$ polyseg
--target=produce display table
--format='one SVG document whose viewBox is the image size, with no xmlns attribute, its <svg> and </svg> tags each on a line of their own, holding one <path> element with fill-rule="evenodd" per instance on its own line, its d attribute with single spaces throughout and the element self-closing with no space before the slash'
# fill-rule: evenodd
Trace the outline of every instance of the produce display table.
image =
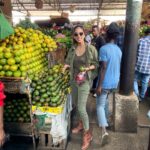
<svg viewBox="0 0 150 150">
<path fill-rule="evenodd" d="M 46 138 L 51 136 L 52 142 L 49 140 L 48 145 L 52 147 L 55 145 L 62 147 L 60 142 L 65 141 L 64 143 L 66 143 L 67 136 L 69 132 L 70 126 L 71 96 L 67 95 L 70 93 L 70 75 L 69 70 L 62 74 L 63 63 L 64 65 L 64 59 L 66 52 L 66 45 L 63 40 L 57 46 L 58 41 L 54 40 L 51 36 L 47 36 L 40 31 L 29 28 L 16 27 L 13 34 L 3 40 L 0 40 L 0 81 L 4 82 L 5 88 L 5 92 L 6 96 L 4 114 L 5 129 L 9 134 L 19 136 L 29 136 L 33 138 L 33 145 L 35 150 L 36 148 L 35 138 L 37 134 L 37 129 L 38 129 L 40 137 L 42 140 L 46 141 L 51 138 L 45 139 L 41 138 L 43 134 L 47 133 Z M 47 128 L 44 123 L 45 120 L 48 120 Z M 56 134 L 59 135 L 59 139 L 55 136 Z M 59 134 L 54 132 L 59 130 Z M 43 146 L 47 147 L 47 144 Z M 43 143 L 40 139 L 41 144 Z"/>
<path fill-rule="evenodd" d="M 42 116 L 45 115 L 44 119 L 43 124 L 39 127 L 38 132 L 40 139 L 38 147 L 38 150 L 53 149 L 53 150 L 60 149 L 64 150 L 66 148 L 68 135 L 69 135 L 70 127 L 70 113 L 72 109 L 72 101 L 71 96 L 69 93 L 66 97 L 65 103 L 61 104 L 63 105 L 55 108 L 55 113 L 50 107 L 44 110 L 45 109 L 38 109 L 37 107 L 36 111 L 33 107 L 33 113 L 38 116 Z M 46 125 L 45 118 L 49 118 L 51 121 L 49 121 L 50 123 L 48 127 Z"/>
</svg>

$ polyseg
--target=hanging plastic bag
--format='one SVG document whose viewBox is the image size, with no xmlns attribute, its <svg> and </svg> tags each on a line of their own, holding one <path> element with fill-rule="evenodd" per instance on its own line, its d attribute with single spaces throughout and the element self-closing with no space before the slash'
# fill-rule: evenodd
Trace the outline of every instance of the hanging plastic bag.
<svg viewBox="0 0 150 150">
<path fill-rule="evenodd" d="M 0 39 L 4 39 L 10 35 L 14 33 L 14 30 L 10 23 L 8 21 L 3 14 L 3 13 L 0 12 Z"/>
</svg>

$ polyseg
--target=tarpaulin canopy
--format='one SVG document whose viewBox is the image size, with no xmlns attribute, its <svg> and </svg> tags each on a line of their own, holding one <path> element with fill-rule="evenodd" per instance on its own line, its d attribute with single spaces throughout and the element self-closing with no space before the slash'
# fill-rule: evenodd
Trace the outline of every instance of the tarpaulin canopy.
<svg viewBox="0 0 150 150">
<path fill-rule="evenodd" d="M 4 39 L 10 35 L 14 33 L 14 30 L 10 23 L 9 23 L 3 14 L 4 13 L 0 13 L 0 39 Z"/>
</svg>

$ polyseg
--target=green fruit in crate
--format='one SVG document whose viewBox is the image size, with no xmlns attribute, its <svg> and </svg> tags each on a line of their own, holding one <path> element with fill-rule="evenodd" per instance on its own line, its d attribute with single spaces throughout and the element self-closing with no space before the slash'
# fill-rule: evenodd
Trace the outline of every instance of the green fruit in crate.
<svg viewBox="0 0 150 150">
<path fill-rule="evenodd" d="M 42 81 L 40 80 L 38 80 L 37 83 L 37 85 L 42 85 Z"/>
<path fill-rule="evenodd" d="M 17 56 L 15 58 L 16 63 L 20 63 L 21 62 L 21 58 Z"/>
<path fill-rule="evenodd" d="M 50 102 L 51 100 L 49 97 L 45 99 L 45 102 Z"/>
<path fill-rule="evenodd" d="M 34 76 L 33 80 L 34 82 L 38 82 L 39 78 L 35 76 Z"/>
<path fill-rule="evenodd" d="M 41 89 L 41 86 L 37 86 L 36 89 L 39 90 Z"/>
<path fill-rule="evenodd" d="M 40 90 L 40 93 L 46 93 L 46 89 L 44 88 Z"/>
<path fill-rule="evenodd" d="M 52 102 L 48 103 L 51 105 L 49 106 L 56 107 L 57 105 L 57 104 Z"/>
<path fill-rule="evenodd" d="M 5 72 L 5 74 L 7 77 L 11 77 L 13 74 L 14 73 L 10 71 L 6 71 L 8 72 Z"/>
<path fill-rule="evenodd" d="M 47 84 L 44 84 L 40 87 L 45 88 L 47 87 Z"/>
<path fill-rule="evenodd" d="M 44 95 L 43 93 L 41 97 L 45 99 L 46 98 L 48 98 L 48 95 L 45 93 Z"/>
<path fill-rule="evenodd" d="M 35 98 L 34 96 L 34 101 L 39 101 L 41 97 L 40 96 L 36 96 Z"/>
<path fill-rule="evenodd" d="M 42 103 L 46 101 L 44 100 L 46 99 L 40 98 L 40 103 Z"/>
<path fill-rule="evenodd" d="M 32 82 L 31 85 L 32 88 L 35 88 L 36 87 L 36 83 Z"/>
<path fill-rule="evenodd" d="M 36 103 L 33 99 L 32 104 L 32 105 L 36 105 Z"/>
<path fill-rule="evenodd" d="M 56 90 L 56 87 L 54 86 L 50 88 L 50 91 L 53 92 Z"/>
<path fill-rule="evenodd" d="M 50 82 L 49 84 L 51 87 L 57 84 L 55 83 L 57 82 L 52 81 L 54 82 Z"/>
<path fill-rule="evenodd" d="M 14 77 L 20 77 L 21 75 L 21 71 L 16 71 L 13 73 Z"/>
<path fill-rule="evenodd" d="M 42 106 L 41 103 L 36 103 L 37 108 L 38 107 L 41 107 Z"/>
<path fill-rule="evenodd" d="M 62 105 L 63 100 L 59 99 L 61 100 L 58 100 L 56 104 L 57 104 L 58 107 L 61 103 Z"/>
<path fill-rule="evenodd" d="M 7 59 L 2 58 L 1 60 L 0 58 L 0 63 L 1 65 L 5 65 L 7 63 Z"/>
<path fill-rule="evenodd" d="M 35 96 L 39 96 L 39 94 L 40 94 L 38 90 L 35 90 L 33 94 Z"/>
<path fill-rule="evenodd" d="M 29 109 L 25 106 L 24 105 L 22 109 L 24 110 L 26 110 Z"/>
</svg>

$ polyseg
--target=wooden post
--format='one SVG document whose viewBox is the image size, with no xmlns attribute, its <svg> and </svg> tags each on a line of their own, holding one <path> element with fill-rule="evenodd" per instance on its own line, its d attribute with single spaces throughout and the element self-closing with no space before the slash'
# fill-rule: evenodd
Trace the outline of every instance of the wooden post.
<svg viewBox="0 0 150 150">
<path fill-rule="evenodd" d="M 7 18 L 10 23 L 12 23 L 12 11 L 11 0 L 4 0 L 3 3 L 4 1 L 4 5 L 2 6 L 0 6 L 0 8 L 4 14 L 6 18 Z"/>
</svg>

